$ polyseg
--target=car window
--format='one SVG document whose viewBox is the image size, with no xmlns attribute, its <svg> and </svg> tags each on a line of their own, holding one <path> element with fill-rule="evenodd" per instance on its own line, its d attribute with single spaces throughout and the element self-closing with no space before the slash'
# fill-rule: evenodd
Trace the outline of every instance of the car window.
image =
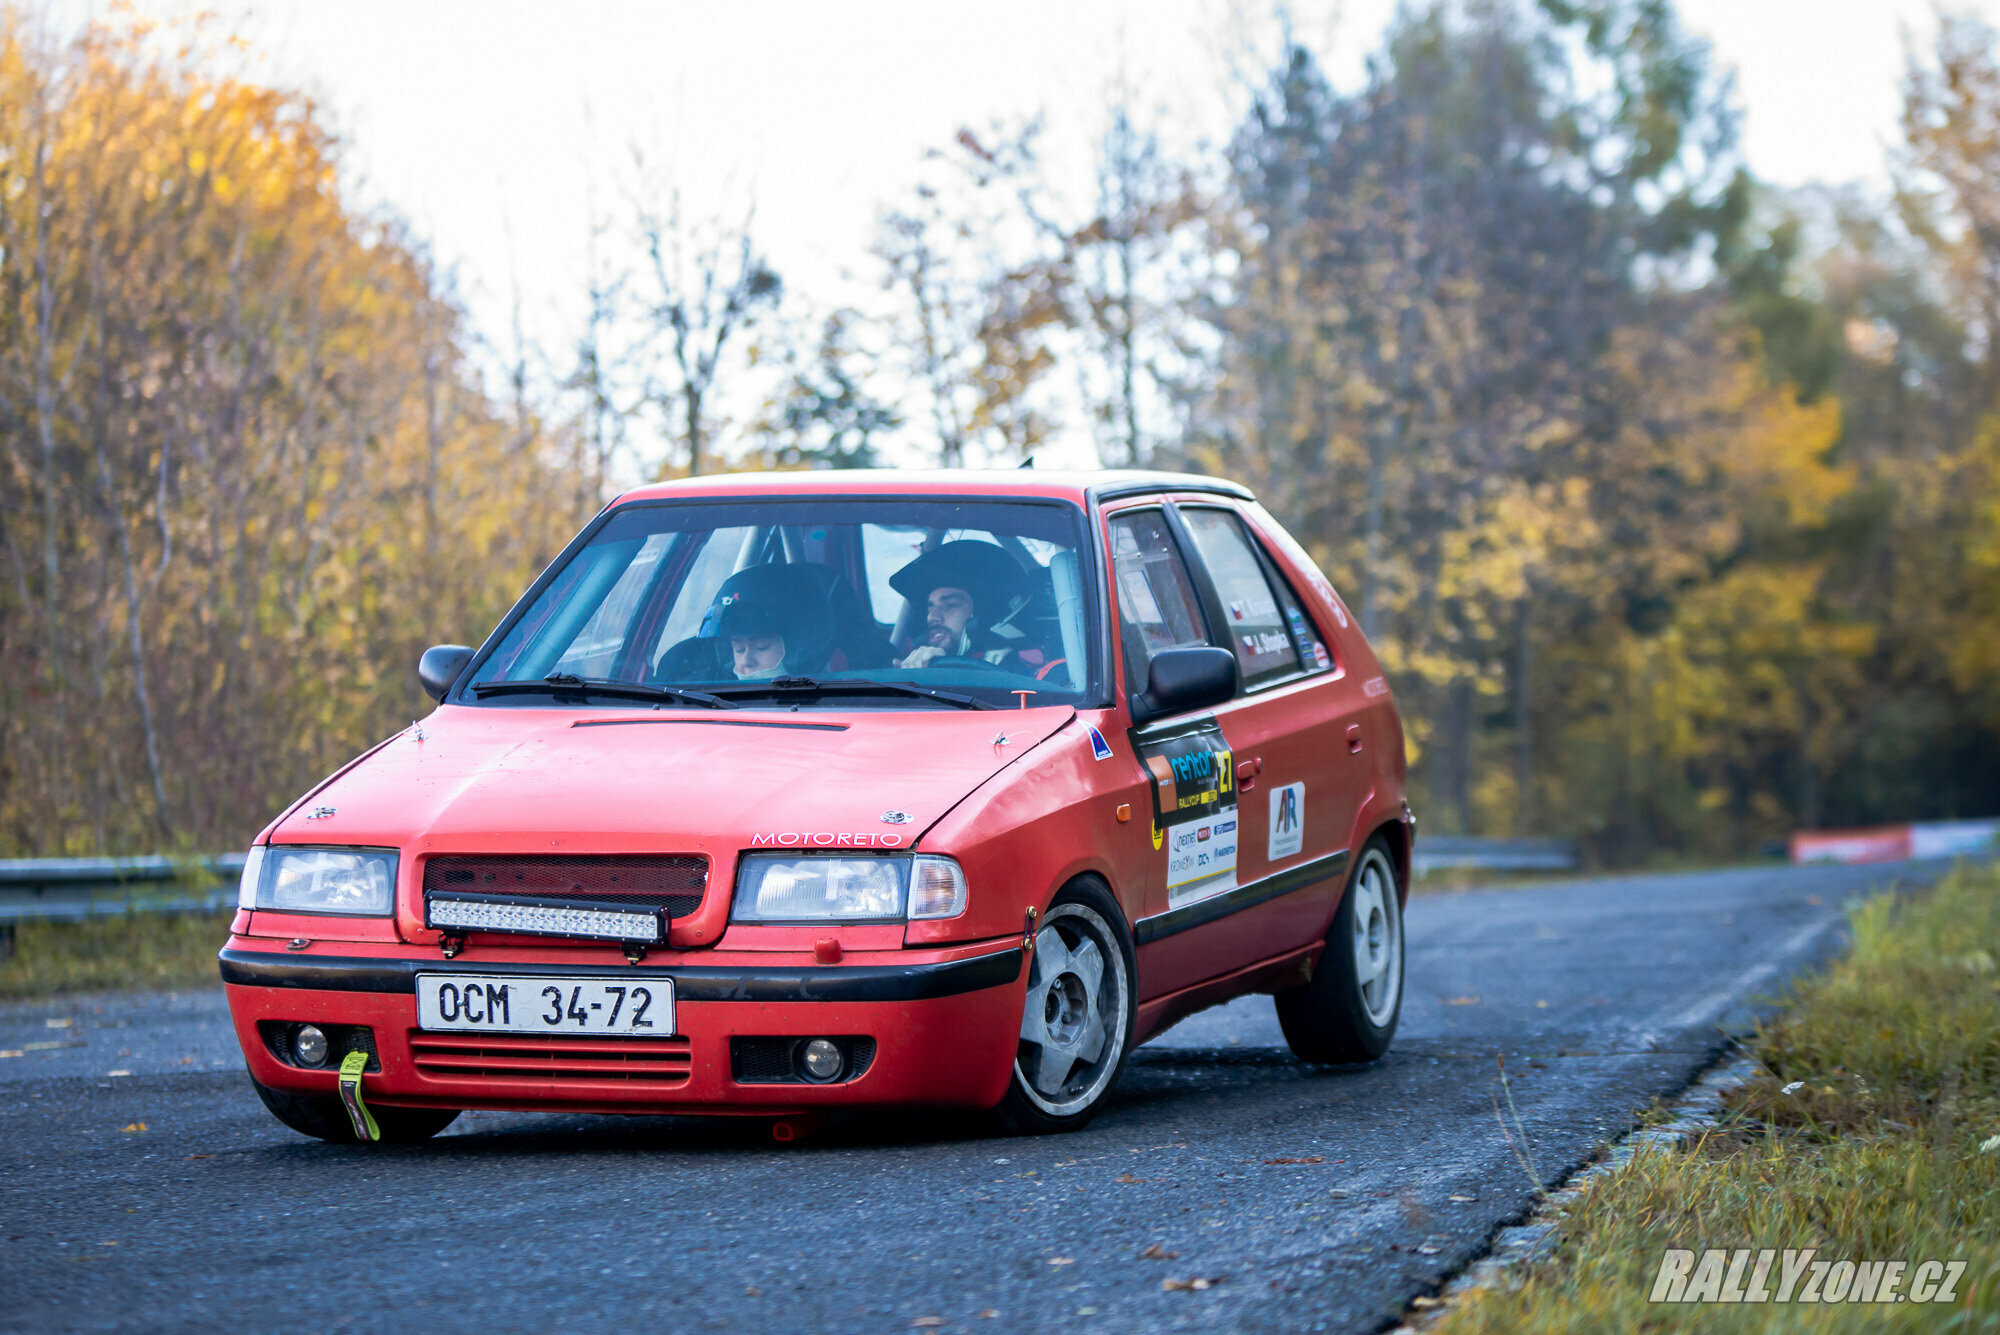
<svg viewBox="0 0 2000 1335">
<path fill-rule="evenodd" d="M 654 534 L 641 541 L 632 552 L 602 603 L 557 661 L 555 670 L 583 676 L 600 676 L 609 670 L 625 644 L 627 630 L 646 585 L 653 577 L 670 540 L 668 535 Z"/>
<path fill-rule="evenodd" d="M 1113 574 L 1116 586 L 1132 691 L 1144 691 L 1151 658 L 1163 649 L 1210 644 L 1189 574 L 1161 511 L 1149 510 L 1117 515 L 1110 520 Z"/>
<path fill-rule="evenodd" d="M 741 564 L 745 564 L 756 531 L 747 527 L 731 527 L 691 536 L 699 545 L 687 574 L 671 601 L 663 630 L 649 653 L 649 663 L 656 663 L 665 649 L 697 633 L 707 609 L 708 595 Z"/>
<path fill-rule="evenodd" d="M 1252 687 L 1306 671 L 1315 671 L 1332 664 L 1327 648 L 1289 588 L 1259 558 L 1239 516 L 1223 509 L 1198 507 L 1182 509 L 1181 515 L 1223 605 L 1231 646 L 1237 656 L 1246 686 Z"/>
<path fill-rule="evenodd" d="M 1103 676 L 1091 659 L 1100 612 L 1079 575 L 1085 534 L 1082 509 L 1074 504 L 929 498 L 859 500 L 826 497 L 712 502 L 641 502 L 615 510 L 551 578 L 467 679 L 471 686 L 542 681 L 548 675 L 711 690 L 797 677 L 884 680 L 941 688 L 1016 708 L 1025 689 L 1031 704 L 1077 703 L 1096 694 Z"/>
</svg>

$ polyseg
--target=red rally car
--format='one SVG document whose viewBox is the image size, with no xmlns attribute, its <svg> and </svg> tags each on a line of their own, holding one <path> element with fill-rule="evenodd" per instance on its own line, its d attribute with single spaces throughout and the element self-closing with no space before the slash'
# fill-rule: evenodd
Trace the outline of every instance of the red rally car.
<svg viewBox="0 0 2000 1335">
<path fill-rule="evenodd" d="M 620 496 L 563 551 L 481 647 L 436 646 L 418 670 L 438 709 L 329 777 L 270 824 L 252 847 L 220 973 L 257 1093 L 288 1127 L 330 1140 L 426 1138 L 467 1108 L 793 1116 L 859 1104 L 993 1109 L 1012 1131 L 1072 1130 L 1100 1108 L 1134 1046 L 1185 1015 L 1249 992 L 1273 993 L 1289 1045 L 1307 1062 L 1369 1061 L 1391 1043 L 1403 995 L 1403 918 L 1412 840 L 1401 725 L 1385 679 L 1355 620 L 1301 548 L 1240 485 L 1191 475 L 1025 472 L 739 474 L 656 485 Z"/>
</svg>

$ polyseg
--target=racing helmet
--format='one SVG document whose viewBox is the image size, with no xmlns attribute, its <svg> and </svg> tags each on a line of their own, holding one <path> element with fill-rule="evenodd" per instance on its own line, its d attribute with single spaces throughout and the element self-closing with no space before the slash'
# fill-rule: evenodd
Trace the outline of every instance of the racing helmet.
<svg viewBox="0 0 2000 1335">
<path fill-rule="evenodd" d="M 731 636 L 779 635 L 785 643 L 783 670 L 794 675 L 822 670 L 832 645 L 834 629 L 828 600 L 818 583 L 800 567 L 770 563 L 739 571 L 724 582 L 704 619 L 702 635 L 715 641 L 719 661 L 727 671 L 731 663 Z"/>
<path fill-rule="evenodd" d="M 963 588 L 972 597 L 976 622 L 989 627 L 1003 623 L 1029 593 L 1029 578 L 1012 555 L 993 543 L 968 539 L 952 540 L 914 559 L 889 578 L 890 585 L 912 605 L 922 609 L 931 592 L 940 587 Z"/>
</svg>

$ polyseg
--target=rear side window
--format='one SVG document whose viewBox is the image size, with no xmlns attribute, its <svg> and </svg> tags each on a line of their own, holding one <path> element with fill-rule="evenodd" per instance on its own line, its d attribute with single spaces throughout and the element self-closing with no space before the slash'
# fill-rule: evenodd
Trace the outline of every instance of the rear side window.
<svg viewBox="0 0 2000 1335">
<path fill-rule="evenodd" d="M 1209 645 L 1209 640 L 1190 577 L 1161 512 L 1150 510 L 1111 518 L 1109 526 L 1112 543 L 1112 563 L 1132 687 L 1136 692 L 1145 689 L 1146 668 L 1154 654 L 1168 648 Z"/>
<path fill-rule="evenodd" d="M 1231 647 L 1237 656 L 1246 686 L 1253 686 L 1332 666 L 1327 647 L 1282 579 L 1275 579 L 1256 551 L 1238 516 L 1220 509 L 1188 508 L 1180 512 L 1222 604 Z"/>
</svg>

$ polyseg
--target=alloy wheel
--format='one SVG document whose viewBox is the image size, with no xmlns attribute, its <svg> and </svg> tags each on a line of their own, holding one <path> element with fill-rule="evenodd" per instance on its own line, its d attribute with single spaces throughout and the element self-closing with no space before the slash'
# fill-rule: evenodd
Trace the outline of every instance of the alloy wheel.
<svg viewBox="0 0 2000 1335">
<path fill-rule="evenodd" d="M 1400 913 L 1392 871 L 1379 853 L 1370 852 L 1353 887 L 1352 940 L 1355 980 L 1361 1004 L 1370 1022 L 1383 1027 L 1395 1011 L 1400 994 L 1402 959 Z"/>
<path fill-rule="evenodd" d="M 1015 1067 L 1021 1089 L 1034 1104 L 1049 1115 L 1062 1116 L 1084 1109 L 1101 1095 L 1120 1065 L 1132 992 L 1123 956 L 1101 916 L 1085 904 L 1067 903 L 1052 907 L 1035 939 Z"/>
</svg>

